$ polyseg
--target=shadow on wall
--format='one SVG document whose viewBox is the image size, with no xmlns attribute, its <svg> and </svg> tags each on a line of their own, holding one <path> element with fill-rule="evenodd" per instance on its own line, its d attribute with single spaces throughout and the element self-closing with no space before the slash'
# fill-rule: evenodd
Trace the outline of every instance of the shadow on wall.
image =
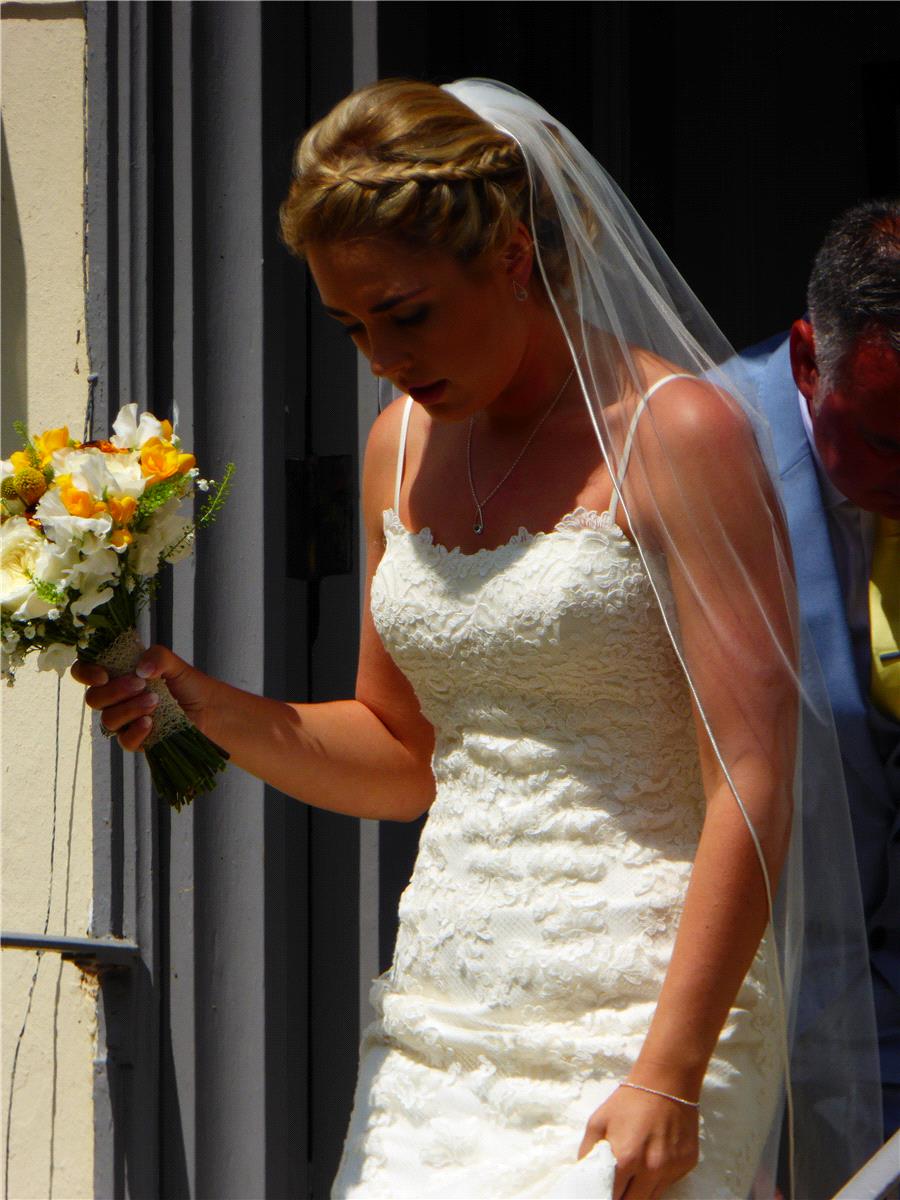
<svg viewBox="0 0 900 1200">
<path fill-rule="evenodd" d="M 0 186 L 0 207 L 2 211 L 2 228 L 0 234 L 0 306 L 2 310 L 2 375 L 0 381 L 3 399 L 3 417 L 0 439 L 3 457 L 8 458 L 12 451 L 22 448 L 13 427 L 13 421 L 27 421 L 27 321 L 25 260 L 12 176 L 4 131 L 0 123 L 0 140 L 2 144 L 2 182 Z"/>
</svg>

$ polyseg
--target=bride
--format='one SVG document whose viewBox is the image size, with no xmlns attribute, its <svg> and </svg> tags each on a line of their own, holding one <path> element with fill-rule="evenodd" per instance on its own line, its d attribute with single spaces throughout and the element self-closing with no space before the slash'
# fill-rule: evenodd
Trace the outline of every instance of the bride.
<svg viewBox="0 0 900 1200">
<path fill-rule="evenodd" d="M 364 1035 L 355 1105 L 334 1193 L 335 1197 L 600 1197 L 645 1200 L 776 1195 L 829 1196 L 876 1146 L 877 1081 L 849 824 L 829 727 L 796 611 L 786 528 L 766 463 L 766 440 L 743 380 L 719 372 L 729 347 L 619 192 L 575 139 L 532 101 L 500 85 L 472 80 L 446 87 L 387 80 L 350 95 L 301 140 L 281 224 L 286 244 L 307 261 L 326 309 L 397 396 L 374 424 L 362 485 L 369 576 L 355 700 L 317 705 L 287 704 L 248 694 L 207 676 L 159 645 L 145 653 L 137 675 L 110 680 L 99 667 L 76 665 L 89 702 L 126 749 L 138 750 L 150 727 L 147 677 L 162 677 L 194 722 L 243 768 L 302 801 L 361 817 L 408 820 L 430 808 L 411 882 L 402 899 L 394 964 L 372 989 L 377 1019 Z M 804 776 L 814 774 L 815 820 L 804 814 Z"/>
</svg>

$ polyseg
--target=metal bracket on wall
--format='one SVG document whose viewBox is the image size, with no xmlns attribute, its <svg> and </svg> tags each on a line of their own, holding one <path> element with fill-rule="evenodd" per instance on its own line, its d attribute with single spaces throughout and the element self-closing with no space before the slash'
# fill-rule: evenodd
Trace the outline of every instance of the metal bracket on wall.
<svg viewBox="0 0 900 1200">
<path fill-rule="evenodd" d="M 1 932 L 0 945 L 4 949 L 18 949 L 59 953 L 63 960 L 73 962 L 83 971 L 92 974 L 110 970 L 130 970 L 139 957 L 139 946 L 135 943 L 124 939 L 104 938 L 87 938 L 11 932 Z"/>
</svg>

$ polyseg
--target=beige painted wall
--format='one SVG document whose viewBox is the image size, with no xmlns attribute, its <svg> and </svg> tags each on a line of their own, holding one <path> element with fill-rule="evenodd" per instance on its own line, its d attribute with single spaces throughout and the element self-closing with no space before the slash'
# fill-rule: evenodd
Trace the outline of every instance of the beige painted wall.
<svg viewBox="0 0 900 1200">
<path fill-rule="evenodd" d="M 83 261 L 84 95 L 85 26 L 80 6 L 73 4 L 31 4 L 2 6 L 2 110 L 4 139 L 2 215 L 3 287 L 3 454 L 17 447 L 10 437 L 12 420 L 21 417 L 36 432 L 65 423 L 80 436 L 87 397 Z M 21 671 L 14 690 L 2 688 L 2 928 L 84 936 L 88 931 L 91 903 L 91 757 L 89 720 L 83 718 L 82 689 L 66 678 L 59 689 L 59 736 L 57 757 L 57 680 L 55 674 L 37 674 L 31 666 Z M 2 1051 L 3 1161 L 9 1144 L 8 1196 L 13 1200 L 54 1197 L 67 1200 L 92 1196 L 93 1152 L 92 1078 L 96 1036 L 96 1005 L 93 985 L 56 955 L 4 950 L 2 956 Z M 14 1062 L 16 1071 L 9 1128 L 10 1088 Z"/>
</svg>

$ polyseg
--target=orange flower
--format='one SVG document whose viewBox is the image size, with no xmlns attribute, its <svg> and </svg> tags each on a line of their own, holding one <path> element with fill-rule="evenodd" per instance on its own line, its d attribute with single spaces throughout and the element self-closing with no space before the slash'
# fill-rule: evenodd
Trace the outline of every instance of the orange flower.
<svg viewBox="0 0 900 1200">
<path fill-rule="evenodd" d="M 131 450 L 115 446 L 111 441 L 104 439 L 96 439 L 91 441 L 81 444 L 81 448 L 86 449 L 98 449 L 107 454 L 130 454 Z"/>
<path fill-rule="evenodd" d="M 143 475 L 149 479 L 151 485 L 161 482 L 177 474 L 184 474 L 195 466 L 196 460 L 193 455 L 182 453 L 169 442 L 156 438 L 148 440 L 141 448 L 141 467 Z"/>
<path fill-rule="evenodd" d="M 108 509 L 116 526 L 127 526 L 134 516 L 137 508 L 137 500 L 130 496 L 121 496 L 119 497 L 108 497 L 107 501 Z"/>
<path fill-rule="evenodd" d="M 133 534 L 129 531 L 125 529 L 116 529 L 112 534 L 109 540 L 114 547 L 120 548 L 128 545 L 133 542 Z"/>
<path fill-rule="evenodd" d="M 35 448 L 40 458 L 42 467 L 48 465 L 55 450 L 66 447 L 70 440 L 68 427 L 60 427 L 46 432 L 33 438 Z"/>
<path fill-rule="evenodd" d="M 56 482 L 60 497 L 70 515 L 85 518 L 91 518 L 101 513 L 108 511 L 106 504 L 101 501 L 97 501 L 88 493 L 75 488 L 71 483 L 71 476 L 57 476 Z"/>
</svg>

